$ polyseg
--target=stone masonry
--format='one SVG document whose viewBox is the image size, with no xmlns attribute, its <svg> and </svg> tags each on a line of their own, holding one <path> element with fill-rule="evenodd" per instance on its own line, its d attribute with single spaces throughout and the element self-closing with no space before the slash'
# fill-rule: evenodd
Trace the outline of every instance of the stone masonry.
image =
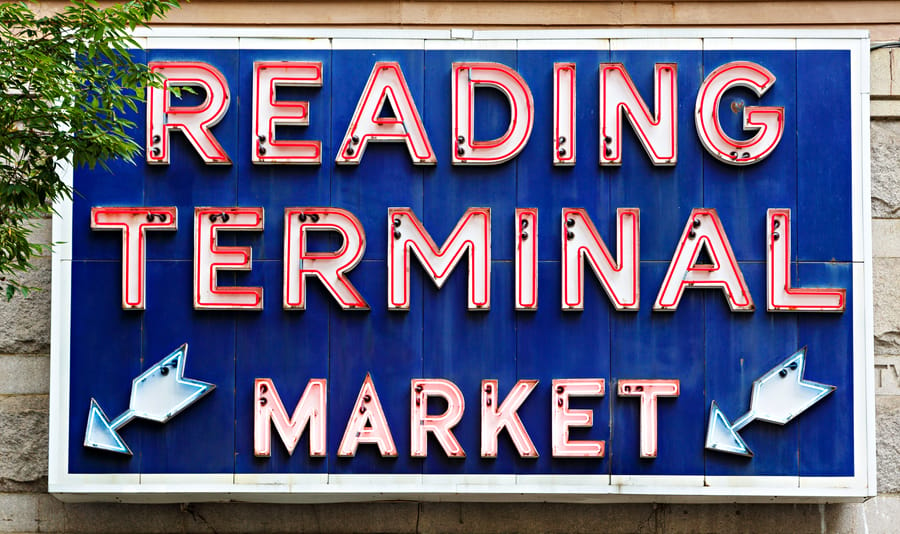
<svg viewBox="0 0 900 534">
<path fill-rule="evenodd" d="M 0 303 L 0 533 L 15 532 L 391 532 L 649 532 L 786 532 L 896 532 L 900 510 L 900 280 L 900 105 L 900 49 L 884 48 L 872 53 L 872 120 L 871 129 L 877 444 L 879 496 L 861 504 L 718 504 L 696 505 L 672 504 L 624 504 L 602 505 L 554 504 L 414 503 L 404 502 L 331 505 L 215 504 L 134 505 L 60 502 L 47 493 L 47 469 L 50 313 L 50 258 L 42 258 L 22 280 L 43 290 Z M 50 221 L 36 221 L 35 239 L 45 243 L 50 241 Z"/>
</svg>

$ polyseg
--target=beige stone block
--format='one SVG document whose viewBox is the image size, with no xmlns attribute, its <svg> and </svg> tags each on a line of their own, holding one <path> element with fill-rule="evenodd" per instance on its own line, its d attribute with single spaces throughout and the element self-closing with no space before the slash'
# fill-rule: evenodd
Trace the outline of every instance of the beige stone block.
<svg viewBox="0 0 900 534">
<path fill-rule="evenodd" d="M 0 355 L 0 394 L 47 394 L 49 390 L 50 360 L 49 356 L 41 355 Z"/>
<path fill-rule="evenodd" d="M 19 483 L 37 481 L 47 476 L 48 438 L 48 396 L 27 395 L 25 396 L 0 396 L 0 482 L 10 481 Z"/>
<path fill-rule="evenodd" d="M 660 532 L 658 525 L 658 506 L 651 504 L 604 504 L 596 505 L 549 503 L 422 503 L 418 520 L 418 531 L 425 533 L 458 533 L 481 532 L 503 533 L 526 532 L 555 532 L 578 533 L 596 532 L 615 533 L 638 532 Z"/>
<path fill-rule="evenodd" d="M 872 219 L 872 253 L 874 258 L 900 258 L 900 219 Z"/>
<path fill-rule="evenodd" d="M 40 526 L 39 515 L 39 508 L 40 496 L 33 494 L 16 494 L 0 493 L 0 532 L 8 533 L 19 532 L 37 532 Z"/>
<path fill-rule="evenodd" d="M 273 532 L 373 533 L 380 532 L 416 532 L 418 503 L 349 503 L 344 504 L 294 505 L 268 504 L 195 504 L 184 507 L 184 531 L 201 533 L 213 531 L 223 534 L 230 533 L 238 534 L 252 531 Z"/>
<path fill-rule="evenodd" d="M 823 528 L 824 532 L 835 534 L 852 534 L 867 531 L 866 527 L 867 521 L 865 504 L 861 503 L 843 503 L 837 504 L 822 505 L 825 509 Z"/>
<path fill-rule="evenodd" d="M 870 56 L 871 88 L 871 94 L 872 98 L 883 97 L 891 96 L 892 71 L 892 48 L 881 48 L 871 52 Z"/>
<path fill-rule="evenodd" d="M 883 355 L 900 354 L 900 299 L 900 259 L 892 258 L 874 258 L 873 263 L 873 296 L 874 318 L 875 350 L 877 355 Z"/>
<path fill-rule="evenodd" d="M 25 297 L 18 293 L 12 300 L 7 301 L 4 295 L 0 295 L 0 353 L 11 354 L 49 353 L 50 325 L 50 296 L 51 266 L 49 254 L 33 260 L 34 269 L 16 277 L 19 282 L 27 286 L 39 288 Z M 35 225 L 32 241 L 38 243 L 49 243 L 51 239 L 50 234 L 50 219 L 33 221 Z"/>
<path fill-rule="evenodd" d="M 876 443 L 877 465 L 877 481 L 879 493 L 895 493 L 900 492 L 900 397 L 894 396 L 877 396 L 876 401 Z"/>
<path fill-rule="evenodd" d="M 900 118 L 900 100 L 894 99 L 872 99 L 870 102 L 870 117 L 875 120 L 884 119 L 892 120 Z"/>
<path fill-rule="evenodd" d="M 885 356 L 880 355 L 875 358 L 875 369 L 874 378 L 876 395 L 900 395 L 900 356 L 896 355 Z"/>
<path fill-rule="evenodd" d="M 858 529 L 852 532 L 866 532 L 871 534 L 892 533 L 898 531 L 898 518 L 900 518 L 900 495 L 882 494 L 868 501 L 863 505 L 865 511 L 864 524 Z"/>
<path fill-rule="evenodd" d="M 871 121 L 871 164 L 872 186 L 872 217 L 877 218 L 900 218 L 900 172 L 900 167 L 897 163 L 900 159 L 900 121 Z"/>
<path fill-rule="evenodd" d="M 155 505 L 110 503 L 70 503 L 64 505 L 65 529 L 66 534 L 93 533 L 114 533 L 137 532 L 149 534 L 184 531 L 183 524 L 186 516 L 177 504 Z M 215 532 L 207 528 L 204 532 Z"/>
</svg>

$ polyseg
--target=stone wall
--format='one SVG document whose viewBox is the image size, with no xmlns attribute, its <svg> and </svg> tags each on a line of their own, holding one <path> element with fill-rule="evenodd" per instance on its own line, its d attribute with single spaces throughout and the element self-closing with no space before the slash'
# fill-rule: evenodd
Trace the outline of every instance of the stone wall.
<svg viewBox="0 0 900 534">
<path fill-rule="evenodd" d="M 0 532 L 338 532 L 672 532 L 895 532 L 900 509 L 900 279 L 900 113 L 894 112 L 895 98 L 900 98 L 900 68 L 895 68 L 895 52 L 900 66 L 900 49 L 885 48 L 872 53 L 873 122 L 871 127 L 877 438 L 879 496 L 862 504 L 822 504 L 710 505 L 642 504 L 589 505 L 567 504 L 391 503 L 313 505 L 207 504 L 144 505 L 63 503 L 47 494 L 47 463 L 49 368 L 50 258 L 39 260 L 35 271 L 24 276 L 24 282 L 44 289 L 8 302 L 0 300 Z M 35 239 L 50 242 L 49 220 L 36 222 Z"/>
</svg>

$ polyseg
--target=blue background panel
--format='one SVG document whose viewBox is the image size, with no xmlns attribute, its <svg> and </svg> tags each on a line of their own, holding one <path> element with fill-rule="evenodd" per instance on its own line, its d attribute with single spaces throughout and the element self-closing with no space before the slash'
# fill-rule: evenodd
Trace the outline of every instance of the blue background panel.
<svg viewBox="0 0 900 534">
<path fill-rule="evenodd" d="M 303 88 L 276 88 L 276 100 L 305 101 L 309 103 L 309 125 L 305 127 L 293 127 L 288 131 L 276 130 L 276 139 L 320 141 L 322 149 L 322 165 L 293 165 L 277 164 L 255 165 L 251 163 L 253 135 L 253 108 L 248 104 L 237 106 L 238 123 L 236 149 L 229 153 L 233 160 L 237 176 L 237 205 L 245 207 L 263 207 L 266 213 L 265 234 L 252 233 L 253 259 L 270 259 L 280 262 L 283 252 L 283 241 L 275 237 L 284 235 L 284 209 L 289 207 L 310 206 L 332 206 L 330 190 L 333 152 L 331 141 L 332 123 L 330 119 L 332 98 L 329 90 L 333 73 L 330 50 L 274 50 L 256 51 L 241 51 L 238 61 L 237 79 L 239 86 L 238 94 L 249 104 L 253 97 L 253 62 L 258 61 L 289 61 L 322 62 L 323 86 Z M 281 292 L 277 287 L 272 299 Z"/>
<path fill-rule="evenodd" d="M 354 271 L 354 280 L 359 291 L 366 296 L 372 309 L 368 312 L 342 312 L 333 304 L 328 334 L 330 346 L 329 371 L 330 380 L 329 463 L 332 473 L 421 473 L 422 462 L 409 456 L 410 433 L 409 415 L 410 379 L 422 376 L 423 356 L 423 344 L 422 273 L 413 267 L 410 276 L 410 294 L 412 303 L 410 312 L 388 311 L 386 306 L 387 284 L 387 266 L 383 260 L 364 260 Z M 337 451 L 367 372 L 370 373 L 395 444 L 398 449 L 398 457 L 382 459 L 376 444 L 360 444 L 354 458 L 339 458 L 332 451 Z"/>
<path fill-rule="evenodd" d="M 852 252 L 852 228 L 850 204 L 852 198 L 851 175 L 852 155 L 849 144 L 852 125 L 850 114 L 851 98 L 846 86 L 851 78 L 849 51 L 797 51 L 797 134 L 798 200 L 795 228 L 798 251 L 795 255 L 802 261 L 850 261 Z"/>
<path fill-rule="evenodd" d="M 851 440 L 854 435 L 853 387 L 853 305 L 852 278 L 854 269 L 863 269 L 862 265 L 841 263 L 801 263 L 798 273 L 804 287 L 847 287 L 847 310 L 841 314 L 814 314 L 802 315 L 799 319 L 800 346 L 808 346 L 807 378 L 814 381 L 837 386 L 836 390 L 797 419 L 798 431 L 802 437 L 799 450 L 800 474 L 804 476 L 853 476 L 853 444 Z"/>
<path fill-rule="evenodd" d="M 640 459 L 640 398 L 618 397 L 615 383 L 609 387 L 613 408 L 612 474 L 703 474 L 703 445 L 706 419 L 704 415 L 704 371 L 706 354 L 704 339 L 705 299 L 718 297 L 707 290 L 686 290 L 697 294 L 684 296 L 678 310 L 673 313 L 653 312 L 652 308 L 656 295 L 655 291 L 641 290 L 641 309 L 637 312 L 613 313 L 611 319 L 611 375 L 617 379 L 679 379 L 681 388 L 679 398 L 658 398 L 658 455 L 656 459 Z M 658 288 L 665 276 L 667 265 L 656 262 L 643 262 L 641 270 L 642 288 Z"/>
<path fill-rule="evenodd" d="M 363 157 L 358 165 L 333 165 L 336 152 L 348 129 L 357 106 L 357 96 L 363 93 L 375 62 L 380 61 L 393 61 L 399 64 L 413 99 L 424 122 L 439 163 L 446 164 L 448 156 L 444 146 L 436 145 L 432 127 L 428 128 L 425 111 L 430 109 L 421 106 L 430 100 L 425 96 L 424 79 L 424 50 L 381 51 L 365 51 L 335 50 L 333 78 L 341 83 L 332 85 L 332 150 L 323 156 L 325 167 L 333 170 L 334 176 L 331 187 L 332 205 L 348 210 L 357 216 L 366 231 L 366 260 L 384 260 L 387 250 L 388 220 L 387 211 L 389 207 L 410 207 L 421 220 L 423 209 L 423 174 L 429 166 L 413 165 L 405 142 L 368 142 Z M 431 225 L 429 229 L 439 245 L 447 234 L 441 235 L 440 230 Z M 375 302 L 381 305 L 381 294 Z"/>
<path fill-rule="evenodd" d="M 69 455 L 70 473 L 117 473 L 140 472 L 141 437 L 126 426 L 120 434 L 136 455 L 135 459 L 106 452 L 88 449 L 82 446 L 91 399 L 95 399 L 109 419 L 113 419 L 128 409 L 131 380 L 140 374 L 142 369 L 141 360 L 142 332 L 140 315 L 123 311 L 121 307 L 121 263 L 114 261 L 72 261 L 72 299 L 73 309 L 71 327 L 70 375 L 69 420 L 71 445 Z M 112 283 L 97 283 L 107 279 Z"/>
<path fill-rule="evenodd" d="M 586 209 L 601 236 L 615 239 L 609 225 L 613 218 L 607 216 L 610 212 L 615 213 L 615 209 L 611 209 L 608 177 L 599 165 L 599 144 L 596 133 L 599 127 L 596 105 L 584 105 L 583 102 L 595 101 L 598 93 L 598 64 L 608 61 L 608 51 L 519 51 L 519 72 L 528 82 L 535 100 L 535 126 L 528 144 L 515 160 L 517 193 L 516 206 L 538 208 L 539 241 L 538 250 L 541 260 L 559 260 L 561 255 L 560 234 L 562 208 L 579 207 Z M 570 167 L 552 165 L 554 119 L 553 66 L 555 62 L 575 62 L 576 74 L 576 165 Z M 495 248 L 501 247 L 508 258 L 515 250 L 514 234 L 501 234 L 495 231 Z M 496 212 L 493 216 L 514 219 L 513 213 Z"/>
<path fill-rule="evenodd" d="M 321 357 L 329 353 L 328 326 L 331 313 L 329 298 L 316 288 L 317 282 L 307 279 L 307 311 L 284 311 L 280 304 L 283 277 L 281 261 L 269 260 L 254 263 L 253 274 L 260 276 L 252 282 L 264 287 L 266 306 L 262 312 L 239 312 L 239 318 L 236 322 L 234 360 L 235 377 L 234 404 L 236 413 L 254 413 L 254 383 L 257 378 L 271 378 L 288 415 L 291 416 L 310 379 L 329 378 L 328 358 Z M 303 433 L 293 455 L 289 456 L 273 426 L 270 458 L 254 458 L 254 421 L 252 417 L 236 417 L 234 438 L 235 470 L 242 473 L 301 472 L 324 472 L 327 466 L 326 459 L 309 457 L 309 430 Z"/>
<path fill-rule="evenodd" d="M 654 91 L 654 63 L 677 63 L 677 107 L 677 165 L 654 167 L 628 120 L 622 116 L 622 165 L 606 167 L 605 171 L 610 187 L 609 199 L 614 230 L 615 207 L 636 207 L 641 209 L 641 226 L 654 230 L 641 232 L 641 260 L 666 261 L 671 258 L 675 245 L 693 207 L 715 207 L 705 203 L 704 192 L 705 151 L 697 141 L 694 131 L 694 98 L 702 81 L 700 74 L 702 55 L 700 51 L 613 51 L 610 60 L 623 64 L 651 112 L 656 114 Z"/>
<path fill-rule="evenodd" d="M 113 172 L 76 171 L 73 231 L 69 466 L 72 473 L 287 473 L 725 475 L 853 476 L 853 307 L 840 314 L 766 313 L 766 209 L 792 209 L 792 279 L 795 287 L 844 287 L 852 300 L 851 228 L 849 54 L 831 51 L 610 51 L 421 50 L 153 50 L 145 59 L 208 61 L 224 74 L 233 92 L 230 111 L 212 131 L 234 162 L 231 166 L 205 166 L 181 133 L 171 134 L 171 166 L 113 164 Z M 536 107 L 531 140 L 514 160 L 495 166 L 451 166 L 451 64 L 455 61 L 495 61 L 516 69 L 530 86 Z M 440 245 L 468 207 L 490 207 L 492 216 L 491 310 L 467 312 L 468 258 L 464 258 L 439 291 L 416 259 L 410 261 L 411 305 L 407 312 L 387 311 L 388 207 L 410 207 Z M 362 223 L 367 237 L 366 256 L 348 276 L 372 310 L 344 312 L 317 279 L 308 278 L 306 311 L 282 309 L 284 208 L 298 206 L 334 206 L 350 210 Z M 673 167 L 652 167 L 625 118 L 622 166 L 599 166 L 598 67 L 607 61 L 623 62 L 644 100 L 653 105 L 653 63 L 678 63 L 678 164 Z M 708 72 L 732 60 L 754 60 L 774 72 L 778 81 L 762 99 L 741 89 L 727 92 L 722 104 L 723 127 L 735 138 L 747 137 L 731 105 L 784 105 L 787 129 L 776 151 L 761 164 L 735 168 L 711 158 L 698 142 L 692 117 L 697 90 Z M 561 209 L 585 208 L 609 248 L 615 251 L 617 207 L 641 208 L 641 306 L 638 312 L 616 312 L 594 274 L 584 276 L 585 311 L 561 311 Z M 285 130 L 285 137 L 322 140 L 321 166 L 251 164 L 252 62 L 273 59 L 323 62 L 324 86 L 286 91 L 284 98 L 310 101 L 310 127 Z M 220 285 L 262 286 L 264 311 L 196 311 L 192 309 L 193 213 L 195 206 L 264 207 L 265 231 L 221 234 L 220 243 L 253 247 L 253 271 L 219 275 Z M 754 313 L 731 313 L 720 289 L 687 289 L 676 312 L 652 312 L 652 306 L 691 209 L 716 207 L 756 304 Z M 334 156 L 376 60 L 399 62 L 439 162 L 432 166 L 413 166 L 404 143 L 369 143 L 360 165 L 336 166 Z M 92 396 L 112 419 L 127 408 L 131 380 L 186 341 L 189 345 L 185 376 L 217 384 L 216 390 L 164 425 L 136 420 L 121 431 L 135 458 L 83 448 L 82 439 Z M 755 421 L 739 432 L 756 455 L 751 460 L 703 449 L 711 401 L 733 422 L 749 409 L 752 382 L 802 346 L 808 346 L 807 379 L 837 386 L 836 391 L 785 427 Z M 308 431 L 290 456 L 273 428 L 272 457 L 253 457 L 253 385 L 256 378 L 272 378 L 289 414 L 311 378 L 328 378 L 327 458 L 308 457 Z M 150 233 L 147 240 L 147 310 L 121 310 L 121 232 L 90 231 L 89 208 L 104 205 L 177 205 L 179 231 Z M 468 456 L 448 459 L 432 436 L 427 459 L 410 458 L 410 379 L 423 377 L 451 379 L 464 394 L 466 410 L 454 433 Z M 606 395 L 571 399 L 572 408 L 593 410 L 593 428 L 572 430 L 572 440 L 605 440 L 605 458 L 554 459 L 551 447 L 552 380 L 560 378 L 603 378 Z M 506 432 L 500 433 L 498 458 L 480 458 L 480 392 L 483 379 L 498 379 L 500 403 L 519 379 L 540 381 L 518 413 L 541 456 L 521 459 Z M 399 452 L 398 458 L 382 458 L 374 445 L 360 445 L 355 458 L 338 458 L 336 452 L 366 373 L 371 374 Z M 517 207 L 539 208 L 539 310 L 514 311 L 514 214 Z M 577 63 L 577 163 L 573 168 L 552 166 L 553 62 Z M 658 458 L 639 458 L 639 399 L 616 397 L 617 382 L 626 379 L 680 379 L 680 397 L 658 399 Z M 510 119 L 505 98 L 494 89 L 476 90 L 476 136 L 486 139 L 502 135 Z M 340 241 L 333 235 L 314 240 L 316 250 L 336 250 Z M 134 115 L 137 138 L 143 139 L 144 110 Z M 430 414 L 444 409 L 435 401 Z"/>
<path fill-rule="evenodd" d="M 77 174 L 79 178 L 74 185 L 74 198 L 92 199 L 92 203 L 82 202 L 75 202 L 73 206 L 73 226 L 90 228 L 90 212 L 92 206 L 128 206 L 149 205 L 144 203 L 145 168 L 142 150 L 134 157 L 134 163 L 121 160 L 107 161 L 108 171 L 98 166 L 92 170 L 85 167 L 78 169 Z M 106 240 L 76 240 L 73 244 L 73 256 L 82 259 L 99 259 L 118 260 L 121 256 L 121 232 L 108 231 Z M 134 111 L 126 107 L 122 112 L 123 119 L 134 123 L 134 128 L 127 131 L 141 148 L 145 143 L 146 114 L 143 106 L 138 106 L 138 110 Z M 147 51 L 130 50 L 130 54 L 135 62 L 147 62 Z"/>
<path fill-rule="evenodd" d="M 794 52 L 780 51 L 752 52 L 742 51 L 704 51 L 704 78 L 718 67 L 731 61 L 753 61 L 764 66 L 776 77 L 776 81 L 760 99 L 748 90 L 738 88 L 726 92 L 721 99 L 719 113 L 724 131 L 736 139 L 747 139 L 756 134 L 756 130 L 744 132 L 742 126 L 744 106 L 784 106 L 785 131 L 778 145 L 768 157 L 759 163 L 747 166 L 732 166 L 719 161 L 704 150 L 703 158 L 704 196 L 704 207 L 717 209 L 722 220 L 737 258 L 743 261 L 754 260 L 765 261 L 764 234 L 766 209 L 775 207 L 797 209 L 797 121 L 796 56 Z"/>
<path fill-rule="evenodd" d="M 439 245 L 448 236 L 468 207 L 492 207 L 492 237 L 497 236 L 498 246 L 513 235 L 517 182 L 515 159 L 499 165 L 471 165 L 455 166 L 449 164 L 455 141 L 451 138 L 452 116 L 451 98 L 452 62 L 477 61 L 496 62 L 517 69 L 517 57 L 514 51 L 491 51 L 469 50 L 452 51 L 428 50 L 425 54 L 425 93 L 434 104 L 421 109 L 425 126 L 438 157 L 438 165 L 425 170 L 423 213 L 419 217 Z M 483 140 L 500 137 L 509 123 L 509 111 L 504 99 L 496 90 L 476 90 L 475 117 L 487 123 Z M 497 260 L 513 259 L 514 247 L 492 246 L 492 259 Z M 476 129 L 476 135 L 481 135 L 481 130 Z M 481 100 L 490 100 L 491 106 Z"/>
<path fill-rule="evenodd" d="M 206 165 L 185 135 L 178 130 L 169 133 L 170 165 L 156 165 L 140 164 L 138 168 L 142 170 L 145 182 L 144 201 L 147 206 L 178 206 L 178 231 L 173 239 L 162 242 L 159 253 L 162 259 L 193 259 L 193 236 L 190 231 L 193 227 L 194 207 L 207 206 L 237 206 L 238 165 Z M 245 138 L 238 129 L 240 102 L 238 79 L 238 52 L 223 50 L 150 50 L 148 54 L 148 61 L 198 61 L 208 63 L 221 72 L 230 85 L 231 97 L 228 111 L 218 124 L 209 129 L 232 160 L 236 161 L 240 150 L 249 150 Z"/>
</svg>

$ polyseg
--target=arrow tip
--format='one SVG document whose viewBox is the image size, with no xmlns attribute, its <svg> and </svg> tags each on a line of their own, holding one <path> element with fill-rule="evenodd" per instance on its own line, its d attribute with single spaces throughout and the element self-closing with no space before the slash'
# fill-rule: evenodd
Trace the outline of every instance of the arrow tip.
<svg viewBox="0 0 900 534">
<path fill-rule="evenodd" d="M 753 457 L 753 454 L 744 441 L 736 431 L 720 409 L 715 401 L 712 401 L 706 439 L 706 449 L 749 457 Z"/>
<path fill-rule="evenodd" d="M 95 399 L 92 398 L 88 418 L 87 427 L 84 440 L 84 447 L 100 449 L 132 456 L 132 452 L 118 433 L 113 429 L 109 419 L 103 411 Z"/>
</svg>

